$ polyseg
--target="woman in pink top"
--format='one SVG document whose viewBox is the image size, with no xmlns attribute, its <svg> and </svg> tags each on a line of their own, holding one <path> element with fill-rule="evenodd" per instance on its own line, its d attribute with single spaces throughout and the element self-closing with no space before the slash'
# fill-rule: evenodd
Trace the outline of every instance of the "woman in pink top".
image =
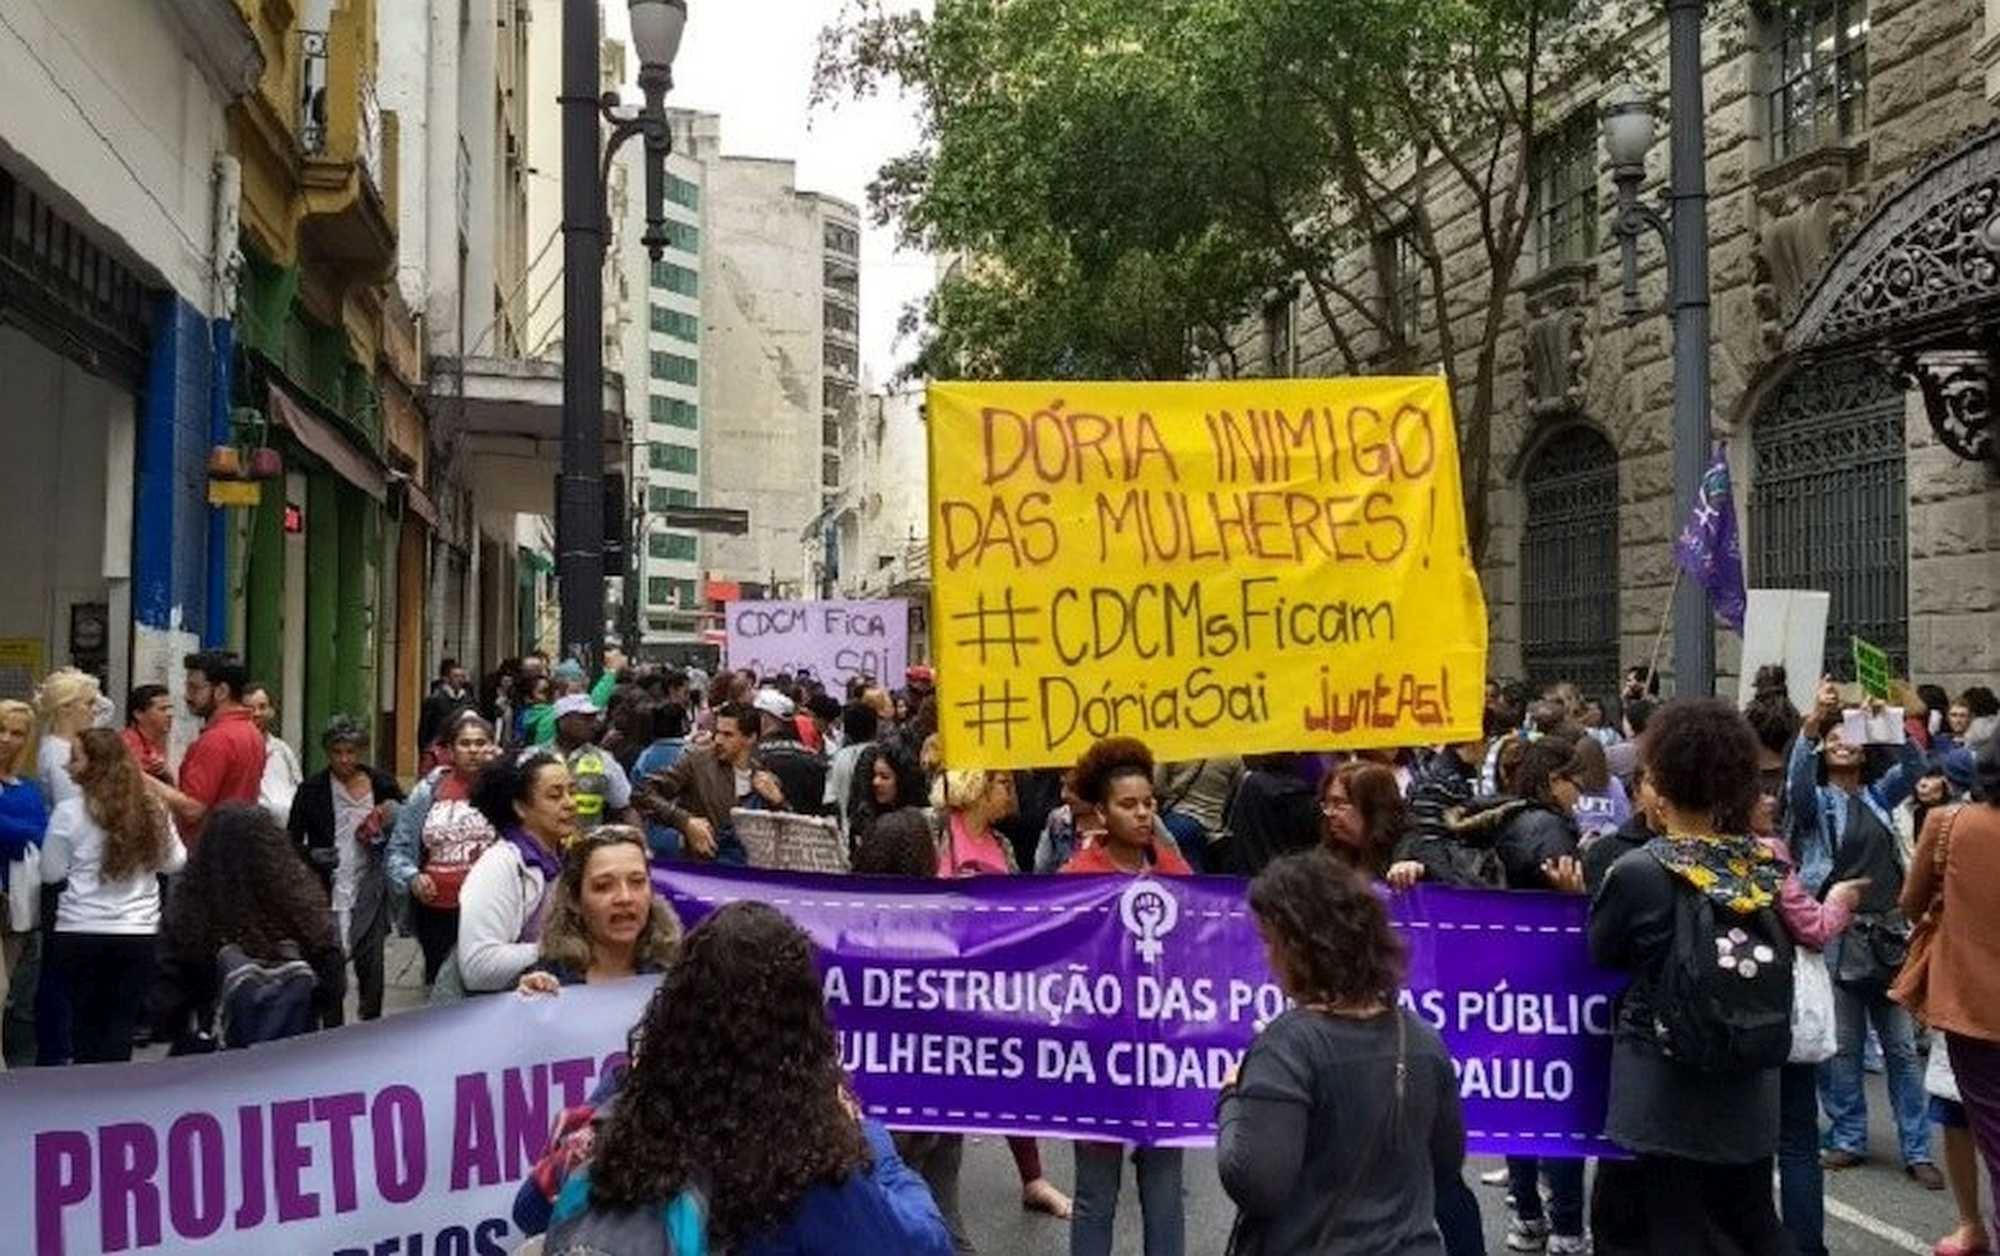
<svg viewBox="0 0 2000 1256">
<path fill-rule="evenodd" d="M 1800 1256 L 1824 1256 L 1824 1169 L 1820 1157 L 1818 1089 L 1818 1064 L 1790 1062 L 1780 1069 L 1780 1123 L 1778 1153 L 1782 1220 Z M 1867 881 L 1854 879 L 1829 886 L 1823 902 L 1808 893 L 1794 870 L 1787 872 L 1779 890 L 1778 910 L 1788 933 L 1800 947 L 1820 952 L 1847 928 Z M 1777 834 L 1777 800 L 1766 793 L 1759 800 L 1750 823 L 1751 833 L 1789 868 L 1796 868 L 1786 843 Z"/>
<path fill-rule="evenodd" d="M 934 829 L 938 847 L 938 876 L 947 878 L 976 875 L 1006 875 L 1018 872 L 1011 845 L 995 831 L 995 824 L 1016 814 L 1018 807 L 1012 772 L 975 770 L 947 771 L 940 774 L 933 789 L 933 800 L 937 807 Z"/>
<path fill-rule="evenodd" d="M 1011 846 L 993 827 L 1016 813 L 1018 804 L 1011 771 L 947 770 L 939 773 L 933 788 L 933 835 L 937 850 L 939 878 L 987 875 L 1008 875 L 1018 871 Z M 1071 1215 L 1071 1200 L 1044 1176 L 1036 1140 L 1025 1136 L 1007 1139 L 1021 1179 L 1023 1207 L 1065 1219 Z"/>
</svg>

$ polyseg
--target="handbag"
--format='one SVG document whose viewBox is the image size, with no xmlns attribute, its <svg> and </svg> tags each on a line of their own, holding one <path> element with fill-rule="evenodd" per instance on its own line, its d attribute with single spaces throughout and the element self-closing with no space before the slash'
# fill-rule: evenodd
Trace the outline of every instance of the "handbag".
<svg viewBox="0 0 2000 1256">
<path fill-rule="evenodd" d="M 7 866 L 6 912 L 5 925 L 7 931 L 18 933 L 30 932 L 40 927 L 42 891 L 41 860 L 39 846 L 31 842 L 24 846 L 21 856 L 11 861 Z"/>
<path fill-rule="evenodd" d="M 1835 1020 L 1832 979 L 1823 954 L 1800 947 L 1795 954 L 1791 1047 L 1788 1062 L 1794 1064 L 1818 1064 L 1830 1059 L 1837 1053 L 1837 1028 Z"/>
<path fill-rule="evenodd" d="M 1945 818 L 1944 826 L 1934 850 L 1934 886 L 1932 895 L 1923 915 L 1916 923 L 1909 936 L 1907 958 L 1889 989 L 1889 998 L 1912 1012 L 1921 1015 L 1927 1003 L 1929 970 L 1944 903 L 1946 870 L 1952 833 L 1963 806 L 1953 808 Z"/>
</svg>

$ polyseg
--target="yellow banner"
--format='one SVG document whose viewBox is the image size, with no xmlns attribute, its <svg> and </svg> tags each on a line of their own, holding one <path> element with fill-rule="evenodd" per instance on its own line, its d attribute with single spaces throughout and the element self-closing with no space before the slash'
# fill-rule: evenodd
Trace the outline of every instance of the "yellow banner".
<svg viewBox="0 0 2000 1256">
<path fill-rule="evenodd" d="M 1165 383 L 938 383 L 929 388 L 933 640 L 945 761 L 957 768 L 1067 765 L 1100 736 L 1138 736 L 1165 762 L 1217 754 L 1434 744 L 1480 735 L 1487 635 L 1485 603 L 1467 552 L 1454 423 L 1445 382 L 1433 377 Z"/>
</svg>

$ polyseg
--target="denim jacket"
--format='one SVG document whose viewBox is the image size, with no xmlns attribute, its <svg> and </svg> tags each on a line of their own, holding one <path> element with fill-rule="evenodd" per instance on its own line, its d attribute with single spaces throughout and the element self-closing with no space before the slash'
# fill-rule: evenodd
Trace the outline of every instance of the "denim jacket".
<svg viewBox="0 0 2000 1256">
<path fill-rule="evenodd" d="M 1817 784 L 1817 743 L 1802 736 L 1794 739 L 1787 770 L 1787 805 L 1799 877 L 1808 891 L 1817 897 L 1833 869 L 1834 855 L 1848 830 L 1850 795 L 1837 787 Z M 1900 761 L 1876 781 L 1851 796 L 1871 808 L 1891 834 L 1897 831 L 1894 810 L 1911 795 L 1924 770 L 1923 753 L 1908 739 L 1899 749 Z"/>
</svg>

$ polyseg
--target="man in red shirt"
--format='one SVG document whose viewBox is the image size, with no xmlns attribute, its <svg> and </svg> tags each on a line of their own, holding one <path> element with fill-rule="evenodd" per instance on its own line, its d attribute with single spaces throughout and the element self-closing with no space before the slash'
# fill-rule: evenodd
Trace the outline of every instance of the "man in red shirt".
<svg viewBox="0 0 2000 1256">
<path fill-rule="evenodd" d="M 192 847 L 199 837 L 208 812 L 224 802 L 256 803 L 266 760 L 265 738 L 240 698 L 248 684 L 247 668 L 232 654 L 221 651 L 206 651 L 185 656 L 185 698 L 190 711 L 207 721 L 203 732 L 188 750 L 180 768 L 179 788 L 186 800 L 175 810 L 185 841 Z"/>
</svg>

